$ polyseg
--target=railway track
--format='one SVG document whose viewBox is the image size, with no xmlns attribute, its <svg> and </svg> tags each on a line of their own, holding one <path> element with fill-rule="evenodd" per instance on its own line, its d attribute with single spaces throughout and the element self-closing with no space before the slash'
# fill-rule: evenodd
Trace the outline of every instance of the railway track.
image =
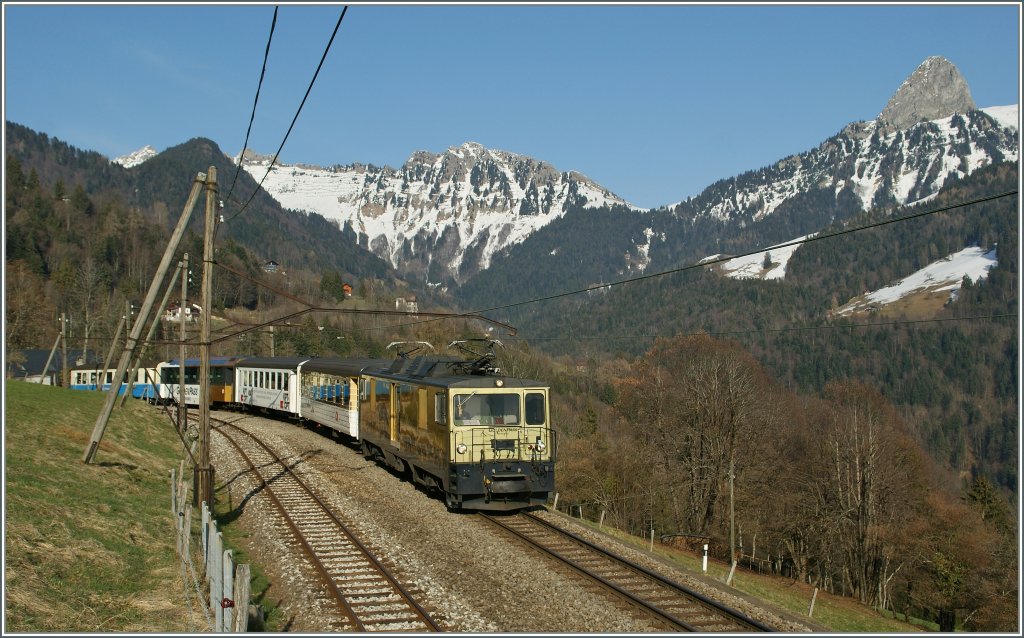
<svg viewBox="0 0 1024 638">
<path fill-rule="evenodd" d="M 522 513 L 512 516 L 480 515 L 483 519 L 577 571 L 671 630 L 708 633 L 717 632 L 765 632 L 773 629 L 699 593 L 599 547 L 530 513 Z"/>
<path fill-rule="evenodd" d="M 340 631 L 375 632 L 434 632 L 442 630 L 411 594 L 291 468 L 287 462 L 251 433 L 232 422 L 215 419 L 218 424 L 214 429 L 237 451 L 257 485 L 259 492 L 266 495 L 280 514 L 323 586 L 323 595 L 331 599 L 339 618 L 332 622 Z"/>
</svg>

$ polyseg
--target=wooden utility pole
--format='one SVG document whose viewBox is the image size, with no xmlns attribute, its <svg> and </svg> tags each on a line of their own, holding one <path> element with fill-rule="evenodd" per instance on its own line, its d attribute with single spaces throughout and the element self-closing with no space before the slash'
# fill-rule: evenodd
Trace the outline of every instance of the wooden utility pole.
<svg viewBox="0 0 1024 638">
<path fill-rule="evenodd" d="M 180 336 L 179 357 L 179 390 L 177 408 L 177 420 L 179 432 L 185 433 L 188 427 L 187 416 L 187 406 L 185 400 L 185 383 L 186 335 L 185 313 L 187 294 L 189 256 L 186 252 L 180 264 L 182 268 L 181 275 L 181 291 L 179 311 L 180 326 L 179 332 Z"/>
<path fill-rule="evenodd" d="M 199 398 L 200 420 L 200 439 L 199 458 L 194 482 L 196 506 L 205 501 L 211 514 L 214 510 L 213 493 L 214 469 L 210 464 L 210 347 L 212 299 L 213 239 L 217 206 L 217 192 L 216 167 L 210 166 L 206 183 L 206 215 L 201 295 L 203 300 L 201 310 L 200 365 L 200 389 Z"/>
<path fill-rule="evenodd" d="M 40 376 L 40 384 L 42 384 L 43 380 L 46 376 L 49 368 L 59 344 L 60 344 L 63 332 L 63 328 L 61 332 L 57 337 L 49 354 L 48 358 Z"/>
<path fill-rule="evenodd" d="M 206 176 L 200 172 L 195 179 L 187 202 L 155 274 L 140 311 L 140 320 L 136 322 L 120 359 L 116 375 L 120 378 L 125 373 L 144 325 L 154 304 L 161 283 L 165 278 L 174 254 L 185 231 Z M 83 463 L 91 463 L 94 459 L 118 394 L 119 386 L 112 384 L 104 405 L 95 425 L 88 445 L 83 456 Z"/>
<path fill-rule="evenodd" d="M 103 367 L 97 380 L 97 391 L 102 391 L 102 387 L 104 380 L 104 376 L 110 368 L 110 364 L 118 341 L 125 326 L 126 316 L 122 316 L 118 324 L 106 356 Z M 112 390 L 114 387 L 114 383 L 112 378 L 111 385 Z"/>
<path fill-rule="evenodd" d="M 61 385 L 64 387 L 70 387 L 70 371 L 68 367 L 66 323 L 66 315 L 62 311 L 61 318 L 61 348 L 62 352 Z"/>
<path fill-rule="evenodd" d="M 729 468 L 729 495 L 730 541 L 730 557 L 731 569 L 726 585 L 731 584 L 732 577 L 737 563 L 735 548 L 736 548 L 735 535 L 735 518 L 734 495 L 735 465 L 735 457 L 731 453 Z"/>
</svg>

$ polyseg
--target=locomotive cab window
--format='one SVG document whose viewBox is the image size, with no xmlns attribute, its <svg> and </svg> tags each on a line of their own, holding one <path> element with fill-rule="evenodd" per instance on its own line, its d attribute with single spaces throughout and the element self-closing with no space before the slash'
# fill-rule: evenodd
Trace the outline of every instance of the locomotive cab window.
<svg viewBox="0 0 1024 638">
<path fill-rule="evenodd" d="M 511 393 L 493 394 L 479 394 L 475 392 L 468 394 L 457 394 L 453 395 L 454 415 L 455 425 L 517 425 L 521 423 L 520 415 L 521 411 L 520 406 L 519 395 Z"/>
</svg>

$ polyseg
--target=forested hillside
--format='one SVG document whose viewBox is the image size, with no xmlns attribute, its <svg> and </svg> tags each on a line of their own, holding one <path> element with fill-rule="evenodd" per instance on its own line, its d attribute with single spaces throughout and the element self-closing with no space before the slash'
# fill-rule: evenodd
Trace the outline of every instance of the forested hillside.
<svg viewBox="0 0 1024 638">
<path fill-rule="evenodd" d="M 196 176 L 212 165 L 218 169 L 219 198 L 227 201 L 219 212 L 224 218 L 217 231 L 215 262 L 245 273 L 250 279 L 267 280 L 263 265 L 272 260 L 281 266 L 268 283 L 315 303 L 324 298 L 328 305 L 343 301 L 342 282 L 365 295 L 375 291 L 392 304 L 385 292 L 403 283 L 384 262 L 356 244 L 355 238 L 320 216 L 284 210 L 261 190 L 243 210 L 257 185 L 244 170 L 236 181 L 233 164 L 210 140 L 196 139 L 167 150 L 139 166 L 127 169 L 94 152 L 81 150 L 8 121 L 5 173 L 5 294 L 8 362 L 18 349 L 49 347 L 58 331 L 58 319 L 64 312 L 75 347 L 104 353 L 127 304 L 141 305 Z M 270 309 L 273 293 L 227 271 L 219 269 L 212 292 L 214 311 Z M 193 288 L 197 288 L 203 251 L 202 232 L 206 198 L 202 193 L 175 259 L 190 254 Z"/>
<path fill-rule="evenodd" d="M 286 211 L 261 189 L 253 198 L 257 182 L 245 171 L 238 171 L 233 163 L 212 141 L 197 138 L 164 151 L 150 160 L 132 168 L 125 168 L 94 152 L 79 150 L 55 139 L 8 121 L 6 130 L 8 163 L 15 162 L 14 178 L 19 174 L 35 180 L 54 201 L 39 204 L 52 208 L 64 218 L 66 232 L 74 231 L 83 234 L 76 224 L 87 224 L 97 205 L 119 217 L 134 217 L 168 231 L 177 223 L 196 175 L 211 166 L 217 167 L 219 192 L 224 208 L 220 211 L 226 222 L 218 231 L 218 237 L 232 239 L 248 248 L 256 261 L 274 260 L 286 268 L 300 268 L 318 272 L 338 271 L 346 278 L 369 277 L 394 277 L 395 273 L 381 260 L 357 245 L 354 234 L 344 232 L 321 216 Z M 203 204 L 199 204 L 193 214 L 190 230 L 202 235 Z M 33 222 L 42 222 L 49 210 L 39 210 Z M 28 250 L 41 255 L 47 251 L 44 245 Z M 87 195 L 94 207 L 90 210 L 84 200 Z M 70 195 L 77 199 L 64 202 Z"/>
<path fill-rule="evenodd" d="M 518 327 L 522 338 L 551 353 L 564 355 L 578 362 L 595 362 L 611 356 L 634 357 L 647 350 L 655 337 L 704 332 L 736 340 L 753 352 L 776 380 L 799 392 L 820 393 L 830 381 L 856 380 L 870 386 L 897 405 L 920 441 L 945 467 L 971 475 L 985 474 L 1010 493 L 1017 490 L 1017 337 L 1019 212 L 1015 195 L 971 206 L 808 243 L 795 252 L 784 281 L 732 280 L 699 268 L 633 283 L 494 312 L 494 316 Z M 965 285 L 958 298 L 925 323 L 888 320 L 878 327 L 855 327 L 879 319 L 830 319 L 832 311 L 852 297 L 886 285 L 971 244 L 998 248 L 998 265 L 983 281 Z M 825 234 L 1017 189 L 1016 165 L 994 165 L 946 188 L 937 198 L 916 207 L 867 212 L 822 230 Z M 484 297 L 484 288 L 473 288 L 475 307 L 484 308 L 579 289 L 595 283 L 566 273 L 562 289 L 544 283 L 544 274 L 533 270 L 492 288 L 493 297 Z M 613 220 L 606 227 L 610 254 L 616 252 Z M 563 251 L 580 250 L 563 233 Z M 603 220 L 600 211 L 587 211 L 588 219 Z M 543 244 L 541 251 L 557 249 Z"/>
</svg>

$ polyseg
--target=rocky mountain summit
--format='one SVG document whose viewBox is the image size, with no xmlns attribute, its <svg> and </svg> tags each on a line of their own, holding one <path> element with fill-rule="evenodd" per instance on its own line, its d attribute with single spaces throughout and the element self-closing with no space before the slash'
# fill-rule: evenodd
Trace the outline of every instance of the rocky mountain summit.
<svg viewBox="0 0 1024 638">
<path fill-rule="evenodd" d="M 841 199 L 863 209 L 895 203 L 913 203 L 934 195 L 950 177 L 964 177 L 983 165 L 1018 159 L 1017 105 L 977 109 L 964 78 L 951 62 L 936 56 L 926 59 L 895 93 L 876 120 L 851 123 L 815 149 L 783 159 L 773 165 L 715 183 L 691 201 L 676 208 L 679 213 L 693 218 L 708 217 L 739 223 L 752 223 L 773 214 L 796 196 L 817 193 L 834 204 Z"/>
<path fill-rule="evenodd" d="M 909 128 L 917 123 L 949 117 L 955 113 L 966 113 L 976 108 L 966 81 L 955 65 L 939 55 L 928 58 L 908 77 L 890 100 L 877 119 L 880 124 L 892 130 L 900 130 Z"/>
</svg>

